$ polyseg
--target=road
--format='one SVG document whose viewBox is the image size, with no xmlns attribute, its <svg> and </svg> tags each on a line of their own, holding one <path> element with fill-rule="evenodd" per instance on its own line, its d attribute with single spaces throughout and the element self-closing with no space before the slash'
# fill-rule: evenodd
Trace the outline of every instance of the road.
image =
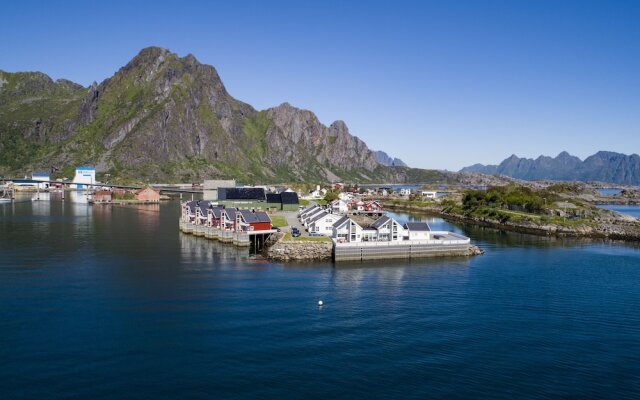
<svg viewBox="0 0 640 400">
<path fill-rule="evenodd" d="M 278 213 L 278 215 L 283 215 L 286 219 L 289 226 L 281 228 L 283 232 L 291 232 L 291 227 L 296 227 L 300 231 L 303 236 L 308 236 L 308 234 L 305 230 L 298 218 L 298 211 L 288 211 L 284 212 Z"/>
</svg>

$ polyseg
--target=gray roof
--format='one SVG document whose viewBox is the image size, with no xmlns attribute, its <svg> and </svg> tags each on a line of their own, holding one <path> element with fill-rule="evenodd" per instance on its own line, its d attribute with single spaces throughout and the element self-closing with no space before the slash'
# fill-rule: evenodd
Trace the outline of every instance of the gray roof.
<svg viewBox="0 0 640 400">
<path fill-rule="evenodd" d="M 304 216 L 313 211 L 320 208 L 318 205 L 313 205 L 304 209 L 300 214 L 300 216 Z"/>
<path fill-rule="evenodd" d="M 312 212 L 305 215 L 303 218 L 307 219 L 308 218 L 313 218 L 318 215 L 326 212 L 324 209 L 320 208 L 318 208 Z"/>
<path fill-rule="evenodd" d="M 391 220 L 391 218 L 385 215 L 378 218 L 372 225 L 371 223 L 371 228 L 377 229 L 384 225 L 386 223 Z"/>
<path fill-rule="evenodd" d="M 215 219 L 216 218 L 220 218 L 223 208 L 219 206 L 215 206 L 211 208 L 212 213 Z"/>
<path fill-rule="evenodd" d="M 208 201 L 200 201 L 198 204 L 198 208 L 199 208 L 202 215 L 207 215 L 207 210 L 210 206 L 212 204 Z"/>
<path fill-rule="evenodd" d="M 333 224 L 333 227 L 337 228 L 344 224 L 345 222 L 349 220 L 349 218 L 348 216 L 344 216 L 341 218 Z"/>
<path fill-rule="evenodd" d="M 190 212 L 195 214 L 195 212 L 197 201 L 190 201 L 186 203 L 186 207 L 188 207 Z"/>
<path fill-rule="evenodd" d="M 431 230 L 429 226 L 426 222 L 409 222 L 405 223 L 404 228 L 409 230 L 410 231 L 429 231 Z"/>
<path fill-rule="evenodd" d="M 271 223 L 271 220 L 269 216 L 266 212 L 262 211 L 256 211 L 255 214 L 259 222 L 267 222 Z"/>
<path fill-rule="evenodd" d="M 319 213 L 311 218 L 311 219 L 307 222 L 312 223 L 320 219 L 329 214 L 327 211 L 324 210 L 320 213 Z"/>
<path fill-rule="evenodd" d="M 259 222 L 255 214 L 249 210 L 239 210 L 238 212 L 241 214 L 243 218 L 246 223 L 254 223 Z"/>
<path fill-rule="evenodd" d="M 224 211 L 230 219 L 234 219 L 236 218 L 237 210 L 236 208 L 232 207 L 228 208 L 225 208 Z"/>
<path fill-rule="evenodd" d="M 307 206 L 303 211 L 303 212 L 307 212 L 316 209 L 321 208 L 320 205 L 316 204 L 312 204 L 314 205 Z"/>
</svg>

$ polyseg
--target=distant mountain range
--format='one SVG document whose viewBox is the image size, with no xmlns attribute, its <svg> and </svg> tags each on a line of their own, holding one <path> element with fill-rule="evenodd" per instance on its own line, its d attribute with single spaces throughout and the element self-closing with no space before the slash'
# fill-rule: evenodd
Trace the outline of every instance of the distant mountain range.
<svg viewBox="0 0 640 400">
<path fill-rule="evenodd" d="M 449 173 L 388 165 L 406 165 L 399 160 L 377 155 L 358 137 L 351 135 L 345 123 L 339 120 L 325 127 L 311 111 L 296 108 L 286 103 L 261 111 L 232 97 L 227 91 L 214 67 L 200 63 L 192 54 L 182 58 L 163 48 L 150 47 L 144 49 L 111 77 L 87 88 L 66 80 L 54 80 L 40 72 L 0 72 L 0 175 L 20 176 L 36 170 L 55 171 L 57 176 L 72 177 L 75 165 L 95 165 L 99 174 L 108 174 L 111 180 L 166 182 L 187 182 L 213 178 L 233 178 L 245 182 L 347 181 L 352 182 L 425 182 L 448 179 Z"/>
<path fill-rule="evenodd" d="M 402 161 L 401 159 L 397 158 L 393 158 L 389 156 L 386 152 L 382 151 L 374 151 L 374 155 L 377 161 L 381 164 L 387 166 L 394 166 L 407 167 L 407 164 Z"/>
<path fill-rule="evenodd" d="M 504 160 L 498 165 L 487 165 L 477 164 L 463 168 L 460 172 L 476 172 L 491 175 L 502 175 L 525 180 L 540 180 L 544 179 L 570 181 L 595 181 L 634 185 L 640 185 L 640 156 L 636 154 L 628 155 L 613 152 L 601 151 L 591 156 L 587 157 L 584 161 L 563 151 L 556 157 L 541 156 L 535 159 L 520 158 L 514 155 Z"/>
</svg>

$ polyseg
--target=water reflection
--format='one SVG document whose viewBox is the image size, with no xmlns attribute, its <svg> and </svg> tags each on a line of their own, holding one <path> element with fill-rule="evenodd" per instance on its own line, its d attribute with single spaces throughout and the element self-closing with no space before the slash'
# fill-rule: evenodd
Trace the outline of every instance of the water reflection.
<svg viewBox="0 0 640 400">
<path fill-rule="evenodd" d="M 0 355 L 6 366 L 0 388 L 5 398 L 67 397 L 109 399 L 116 393 L 141 393 L 140 397 L 161 398 L 177 392 L 185 397 L 244 398 L 265 397 L 284 398 L 298 392 L 300 397 L 356 398 L 367 390 L 384 398 L 400 397 L 400 393 L 429 393 L 438 398 L 474 398 L 479 393 L 492 393 L 494 398 L 543 397 L 634 398 L 638 372 L 638 291 L 640 252 L 607 245 L 587 245 L 578 240 L 544 238 L 460 225 L 461 229 L 484 246 L 494 246 L 484 257 L 448 258 L 348 263 L 273 264 L 247 255 L 249 251 L 177 231 L 178 202 L 171 202 L 156 207 L 104 207 L 74 208 L 70 201 L 36 205 L 28 201 L 0 209 Z M 87 235 L 75 236 L 80 224 L 88 225 Z M 325 300 L 325 307 L 317 308 L 317 300 Z M 576 386 L 596 389 L 578 392 Z M 432 219 L 433 225 L 448 223 Z"/>
<path fill-rule="evenodd" d="M 216 240 L 207 239 L 179 232 L 180 254 L 185 267 L 189 269 L 233 269 L 235 263 L 249 261 L 250 257 L 248 248 L 241 248 L 228 244 L 221 243 Z"/>
</svg>

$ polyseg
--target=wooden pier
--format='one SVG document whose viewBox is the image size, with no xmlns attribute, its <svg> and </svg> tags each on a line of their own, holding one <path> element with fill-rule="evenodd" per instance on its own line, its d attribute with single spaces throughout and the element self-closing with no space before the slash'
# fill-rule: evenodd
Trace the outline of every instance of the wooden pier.
<svg viewBox="0 0 640 400">
<path fill-rule="evenodd" d="M 180 220 L 179 223 L 179 229 L 181 232 L 208 239 L 217 240 L 223 243 L 228 243 L 240 247 L 247 247 L 256 252 L 261 251 L 270 235 L 276 232 L 276 229 L 256 231 L 239 231 L 225 230 L 204 225 L 198 225 Z"/>
</svg>

